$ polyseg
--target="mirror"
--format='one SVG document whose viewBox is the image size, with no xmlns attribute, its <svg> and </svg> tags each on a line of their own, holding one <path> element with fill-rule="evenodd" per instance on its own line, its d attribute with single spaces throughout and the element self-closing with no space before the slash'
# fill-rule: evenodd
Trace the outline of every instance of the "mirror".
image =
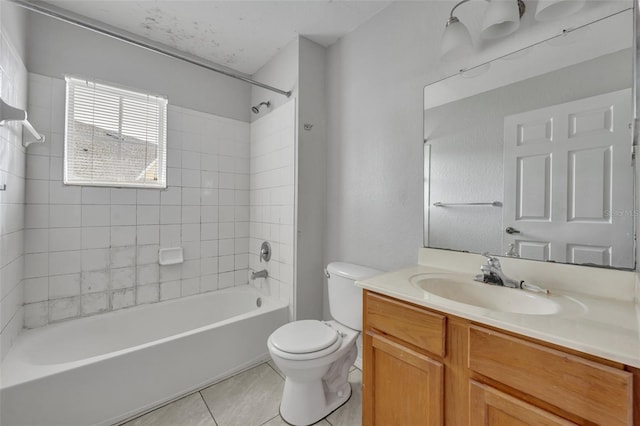
<svg viewBox="0 0 640 426">
<path fill-rule="evenodd" d="M 632 164 L 634 101 L 634 11 L 629 9 L 427 86 L 424 90 L 425 213 L 424 244 L 428 247 L 520 257 L 529 259 L 620 268 L 635 268 L 634 242 L 634 168 Z"/>
</svg>

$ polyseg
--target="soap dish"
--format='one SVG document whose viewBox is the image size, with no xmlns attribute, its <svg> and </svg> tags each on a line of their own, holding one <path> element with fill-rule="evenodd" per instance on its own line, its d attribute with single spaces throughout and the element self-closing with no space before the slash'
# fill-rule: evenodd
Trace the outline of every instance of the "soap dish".
<svg viewBox="0 0 640 426">
<path fill-rule="evenodd" d="M 173 248 L 165 248 L 159 250 L 159 265 L 170 265 L 183 263 L 184 259 L 183 254 L 183 247 L 175 247 Z"/>
</svg>

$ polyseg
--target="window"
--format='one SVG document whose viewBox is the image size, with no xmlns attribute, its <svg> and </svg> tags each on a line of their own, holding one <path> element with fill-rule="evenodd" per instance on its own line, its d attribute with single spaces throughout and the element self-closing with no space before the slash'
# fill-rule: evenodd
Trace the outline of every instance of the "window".
<svg viewBox="0 0 640 426">
<path fill-rule="evenodd" d="M 166 188 L 166 120 L 167 98 L 146 94 L 82 79 L 66 77 L 66 120 L 64 166 L 64 184 L 103 186 L 131 187 Z"/>
</svg>

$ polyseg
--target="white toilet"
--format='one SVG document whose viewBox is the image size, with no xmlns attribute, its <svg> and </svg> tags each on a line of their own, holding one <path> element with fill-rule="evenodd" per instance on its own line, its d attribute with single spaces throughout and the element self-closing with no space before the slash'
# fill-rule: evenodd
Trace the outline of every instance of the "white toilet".
<svg viewBox="0 0 640 426">
<path fill-rule="evenodd" d="M 380 273 L 381 271 L 353 264 L 335 262 L 327 265 L 328 288 L 330 312 L 334 320 L 330 321 L 304 320 L 288 323 L 272 333 L 268 340 L 268 346 L 271 357 L 286 377 L 280 409 L 281 416 L 286 422 L 296 426 L 310 425 L 323 418 L 346 402 L 351 394 L 351 387 L 348 381 L 348 373 L 357 356 L 356 340 L 362 328 L 362 290 L 355 286 L 355 281 Z"/>
</svg>

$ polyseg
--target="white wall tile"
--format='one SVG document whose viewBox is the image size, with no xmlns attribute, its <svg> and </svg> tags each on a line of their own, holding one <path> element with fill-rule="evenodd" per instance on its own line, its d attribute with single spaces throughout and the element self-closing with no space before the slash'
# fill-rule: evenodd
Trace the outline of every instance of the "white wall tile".
<svg viewBox="0 0 640 426">
<path fill-rule="evenodd" d="M 24 237 L 25 241 L 24 246 L 25 253 L 43 253 L 48 251 L 49 241 L 49 229 L 27 229 L 24 233 Z"/>
<path fill-rule="evenodd" d="M 160 205 L 160 190 L 152 189 L 137 189 L 137 205 Z"/>
<path fill-rule="evenodd" d="M 29 229 L 40 228 L 49 228 L 49 205 L 47 204 L 41 205 L 33 204 L 29 204 L 25 206 L 25 228 Z"/>
<path fill-rule="evenodd" d="M 80 205 L 57 205 L 51 204 L 49 207 L 49 227 L 53 228 L 68 227 L 77 227 L 81 226 L 81 213 L 82 209 Z"/>
<path fill-rule="evenodd" d="M 82 187 L 81 197 L 83 205 L 107 205 L 111 203 L 111 193 L 110 188 L 96 187 Z"/>
<path fill-rule="evenodd" d="M 137 285 L 139 286 L 158 283 L 159 281 L 159 264 L 149 264 L 147 265 L 142 265 L 138 266 L 137 271 Z"/>
<path fill-rule="evenodd" d="M 121 205 L 111 204 L 111 226 L 117 226 L 136 225 L 136 205 Z M 135 191 L 134 193 L 134 202 L 135 200 Z M 112 193 L 112 200 L 113 198 L 113 191 Z"/>
<path fill-rule="evenodd" d="M 157 205 L 137 205 L 137 225 L 158 225 L 160 222 L 160 207 Z"/>
<path fill-rule="evenodd" d="M 139 245 L 159 244 L 160 238 L 160 225 L 144 225 L 142 226 L 137 226 L 137 239 L 136 243 Z"/>
<path fill-rule="evenodd" d="M 49 277 L 49 300 L 80 295 L 80 274 L 78 273 L 73 274 L 53 276 Z"/>
<path fill-rule="evenodd" d="M 84 252 L 78 251 L 62 251 L 58 252 L 53 252 L 49 253 L 49 273 L 51 276 L 56 275 L 61 275 L 81 272 L 81 264 L 77 261 Z"/>
<path fill-rule="evenodd" d="M 102 249 L 87 249 L 81 251 L 81 271 L 98 271 L 106 269 L 109 267 L 109 248 L 104 248 Z"/>
<path fill-rule="evenodd" d="M 49 200 L 51 204 L 81 204 L 81 188 L 78 186 L 64 185 L 61 181 L 55 180 L 57 181 L 49 181 Z"/>
<path fill-rule="evenodd" d="M 103 270 L 99 271 L 85 271 L 81 273 L 81 294 L 86 294 L 106 291 L 109 287 L 110 278 L 110 274 L 109 270 Z"/>
<path fill-rule="evenodd" d="M 160 284 L 160 300 L 163 301 L 177 298 L 181 296 L 181 280 L 170 281 L 164 282 Z"/>
<path fill-rule="evenodd" d="M 137 253 L 136 260 L 138 265 L 143 265 L 147 264 L 158 263 L 158 253 L 160 248 L 159 244 L 153 244 L 149 245 L 137 245 Z"/>
<path fill-rule="evenodd" d="M 111 204 L 122 205 L 135 205 L 137 202 L 137 194 L 136 189 L 126 188 L 111 188 Z"/>
<path fill-rule="evenodd" d="M 131 246 L 136 244 L 136 233 L 137 231 L 135 226 L 112 226 L 110 229 L 110 239 L 112 247 L 123 246 Z"/>
<path fill-rule="evenodd" d="M 110 289 L 114 290 L 132 287 L 135 285 L 135 274 L 136 268 L 132 267 L 126 268 L 119 268 L 115 269 L 113 268 L 110 270 L 111 274 L 109 285 Z"/>
<path fill-rule="evenodd" d="M 196 294 L 200 292 L 200 276 L 192 278 L 186 279 L 181 280 L 181 296 L 188 296 Z"/>
<path fill-rule="evenodd" d="M 123 246 L 121 247 L 112 247 L 110 250 L 110 268 L 121 268 L 135 266 L 136 264 L 136 246 Z"/>
<path fill-rule="evenodd" d="M 101 226 L 110 226 L 110 221 L 111 211 L 110 206 L 106 205 L 92 205 L 82 204 L 82 226 L 92 227 Z"/>
<path fill-rule="evenodd" d="M 24 301 L 26 304 L 38 302 L 47 301 L 49 294 L 48 286 L 49 281 L 49 277 L 42 277 L 38 278 L 24 279 Z"/>
<path fill-rule="evenodd" d="M 90 315 L 104 312 L 108 311 L 109 306 L 109 302 L 108 295 L 106 292 L 101 293 L 85 294 L 81 296 L 81 311 L 82 315 Z"/>
<path fill-rule="evenodd" d="M 68 298 L 64 298 L 49 301 L 49 321 L 52 322 L 71 318 L 79 316 L 80 312 L 80 297 L 72 297 Z"/>
<path fill-rule="evenodd" d="M 48 277 L 49 273 L 49 253 L 29 254 L 25 255 L 25 269 L 24 278 Z"/>
<path fill-rule="evenodd" d="M 27 173 L 26 177 L 29 179 L 49 180 L 49 156 L 33 155 L 27 155 Z"/>
<path fill-rule="evenodd" d="M 154 303 L 160 301 L 160 286 L 158 283 L 154 283 L 154 284 L 138 286 L 136 290 L 137 292 L 137 297 L 136 304 Z"/>
<path fill-rule="evenodd" d="M 81 248 L 84 249 L 109 248 L 110 244 L 110 227 L 83 227 L 81 230 Z"/>
<path fill-rule="evenodd" d="M 49 323 L 49 303 L 47 300 L 42 302 L 34 303 L 29 303 L 25 305 L 24 310 L 24 324 L 25 328 L 35 328 L 43 326 Z"/>
<path fill-rule="evenodd" d="M 49 251 L 52 252 L 66 251 L 81 250 L 81 228 L 49 228 Z"/>
<path fill-rule="evenodd" d="M 110 297 L 110 306 L 112 310 L 116 310 L 128 307 L 135 305 L 135 288 L 128 288 L 111 292 Z"/>
</svg>

